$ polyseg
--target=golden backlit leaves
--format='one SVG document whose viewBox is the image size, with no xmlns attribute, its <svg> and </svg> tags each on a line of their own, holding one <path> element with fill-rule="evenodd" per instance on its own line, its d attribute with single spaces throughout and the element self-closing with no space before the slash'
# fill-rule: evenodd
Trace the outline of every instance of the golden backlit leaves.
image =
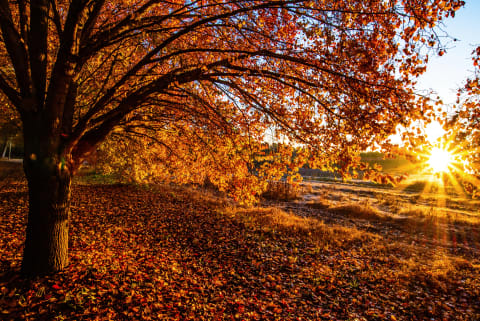
<svg viewBox="0 0 480 321">
<path fill-rule="evenodd" d="M 461 154 L 461 158 L 465 171 L 464 184 L 466 191 L 476 197 L 480 196 L 480 67 L 479 63 L 480 59 L 480 47 L 477 47 L 472 53 L 472 58 L 474 69 L 473 74 L 466 82 L 464 88 L 461 88 L 458 93 L 459 98 L 458 101 L 457 112 L 454 116 L 448 123 L 449 129 L 452 135 L 451 144 Z"/>
<path fill-rule="evenodd" d="M 414 151 L 411 156 L 415 167 L 420 159 L 419 174 L 424 175 L 430 175 L 430 179 L 443 190 L 439 192 L 445 194 L 445 184 L 449 184 L 457 195 L 469 195 L 475 198 L 480 195 L 480 89 L 480 70 L 479 66 L 480 56 L 480 46 L 473 51 L 472 59 L 474 68 L 473 75 L 466 82 L 463 88 L 459 89 L 457 102 L 453 114 L 448 115 L 443 107 L 439 107 L 434 118 L 441 123 L 446 131 L 436 133 L 435 141 L 428 141 L 428 137 L 421 135 L 422 129 L 418 128 L 420 132 L 413 137 L 406 133 L 404 137 L 409 139 L 406 146 Z M 427 184 L 425 191 L 430 190 L 431 184 Z M 415 150 L 416 146 L 422 150 Z"/>
<path fill-rule="evenodd" d="M 268 144 L 258 143 L 254 140 L 246 138 L 238 131 L 227 136 L 209 135 L 209 131 L 177 125 L 167 131 L 135 129 L 136 138 L 128 139 L 126 135 L 120 131 L 113 135 L 103 144 L 98 152 L 97 163 L 106 173 L 115 172 L 132 181 L 153 182 L 173 182 L 179 184 L 192 184 L 196 186 L 214 187 L 232 197 L 237 201 L 250 204 L 254 203 L 266 187 L 267 181 L 281 179 L 285 173 L 289 173 L 288 181 L 293 182 L 300 179 L 297 173 L 298 168 L 306 161 L 305 150 L 278 143 L 275 150 L 269 150 Z"/>
<path fill-rule="evenodd" d="M 60 81 L 65 90 L 40 93 L 47 103 L 51 101 L 66 102 L 61 106 L 46 106 L 46 113 L 62 120 L 56 139 L 61 138 L 60 152 L 73 155 L 72 167 L 76 166 L 113 131 L 110 140 L 102 148 L 106 159 L 119 158 L 115 164 L 124 166 L 132 179 L 147 179 L 154 173 L 182 182 L 200 182 L 208 178 L 216 186 L 250 202 L 268 180 L 295 176 L 296 169 L 307 161 L 313 167 L 335 169 L 347 178 L 357 175 L 351 168 L 360 166 L 358 152 L 385 141 L 399 123 L 406 126 L 414 119 L 425 119 L 431 109 L 427 99 L 414 95 L 414 79 L 424 71 L 428 57 L 423 54 L 423 47 L 442 49 L 439 39 L 431 29 L 445 17 L 451 16 L 465 3 L 459 0 L 403 1 L 214 1 L 131 1 L 123 0 L 81 4 L 87 6 L 78 16 L 71 1 L 51 1 L 49 9 L 48 49 L 45 53 L 47 86 L 55 79 L 54 66 L 62 68 L 65 58 L 65 70 L 59 70 L 58 75 L 72 75 Z M 23 21 L 17 4 L 10 3 L 15 28 L 21 29 Z M 2 73 L 6 82 L 16 89 L 14 68 L 3 68 Z M 13 64 L 3 40 L 0 44 L 0 58 L 6 67 Z M 265 143 L 277 143 L 278 149 L 265 156 Z M 57 54 L 71 44 L 66 55 Z M 275 137 L 269 137 L 269 131 L 275 129 Z M 382 144 L 383 149 L 391 149 L 387 143 Z M 25 40 L 26 52 L 30 41 Z"/>
</svg>

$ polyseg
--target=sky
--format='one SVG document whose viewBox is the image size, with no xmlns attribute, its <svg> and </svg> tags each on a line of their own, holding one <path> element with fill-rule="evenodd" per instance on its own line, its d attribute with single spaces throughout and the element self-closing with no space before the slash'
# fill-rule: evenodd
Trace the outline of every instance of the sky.
<svg viewBox="0 0 480 321">
<path fill-rule="evenodd" d="M 447 48 L 449 48 L 443 56 L 434 55 L 430 55 L 426 73 L 419 78 L 417 89 L 421 90 L 432 89 L 438 94 L 445 104 L 451 104 L 455 102 L 457 89 L 462 86 L 468 76 L 472 75 L 473 69 L 471 54 L 475 47 L 480 44 L 480 0 L 466 0 L 465 6 L 456 12 L 455 18 L 446 19 L 442 28 L 448 35 L 459 40 L 453 42 L 450 40 L 446 39 Z"/>
<path fill-rule="evenodd" d="M 457 97 L 457 90 L 462 87 L 466 79 L 473 74 L 472 52 L 480 43 L 480 0 L 466 0 L 465 6 L 458 10 L 454 18 L 449 18 L 442 23 L 439 27 L 447 34 L 451 37 L 456 39 L 456 42 L 448 38 L 442 38 L 443 43 L 448 48 L 443 56 L 436 55 L 433 53 L 429 55 L 429 61 L 426 72 L 418 79 L 417 90 L 421 92 L 433 90 L 441 99 L 444 103 L 443 109 L 449 113 L 453 111 L 452 105 L 456 102 Z M 445 132 L 437 121 L 426 126 L 424 130 L 430 143 L 434 144 Z M 399 135 L 394 135 L 389 138 L 394 144 L 403 144 Z"/>
</svg>

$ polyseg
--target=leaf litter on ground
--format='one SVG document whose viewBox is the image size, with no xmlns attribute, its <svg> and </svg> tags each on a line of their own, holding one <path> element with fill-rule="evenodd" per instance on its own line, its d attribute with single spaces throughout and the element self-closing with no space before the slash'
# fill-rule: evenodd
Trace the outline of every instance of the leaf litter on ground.
<svg viewBox="0 0 480 321">
<path fill-rule="evenodd" d="M 421 237 L 385 225 L 378 229 L 369 229 L 349 216 L 332 222 L 324 209 L 308 209 L 317 213 L 307 217 L 273 207 L 243 208 L 195 191 L 167 186 L 99 185 L 78 185 L 74 186 L 70 230 L 70 264 L 67 269 L 57 274 L 28 279 L 19 276 L 27 208 L 27 194 L 25 182 L 11 182 L 0 189 L 0 320 L 258 320 L 262 319 L 297 320 L 480 320 L 480 280 L 479 243 L 469 242 L 467 254 L 453 247 L 429 242 L 427 236 Z"/>
</svg>

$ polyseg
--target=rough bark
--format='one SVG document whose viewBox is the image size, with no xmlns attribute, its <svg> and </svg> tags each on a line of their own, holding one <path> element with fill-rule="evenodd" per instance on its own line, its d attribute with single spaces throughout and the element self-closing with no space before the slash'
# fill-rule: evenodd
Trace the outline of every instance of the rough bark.
<svg viewBox="0 0 480 321">
<path fill-rule="evenodd" d="M 26 162 L 25 169 L 29 190 L 29 207 L 26 237 L 22 266 L 22 273 L 30 275 L 35 275 L 58 271 L 66 267 L 68 263 L 68 224 L 70 201 L 70 193 L 71 179 L 69 175 L 60 175 L 46 168 L 37 168 L 33 170 L 32 160 Z"/>
<path fill-rule="evenodd" d="M 51 127 L 43 125 L 38 119 L 24 119 L 24 140 L 25 146 L 24 169 L 28 183 L 29 193 L 29 208 L 22 268 L 22 273 L 30 275 L 36 275 L 58 271 L 66 267 L 68 263 L 68 223 L 70 202 L 71 174 L 68 158 L 63 155 L 60 139 L 51 134 Z"/>
</svg>

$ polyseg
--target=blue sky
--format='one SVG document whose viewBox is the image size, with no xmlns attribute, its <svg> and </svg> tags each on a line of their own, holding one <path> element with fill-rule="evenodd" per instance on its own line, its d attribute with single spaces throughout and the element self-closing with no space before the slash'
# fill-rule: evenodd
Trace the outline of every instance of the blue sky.
<svg viewBox="0 0 480 321">
<path fill-rule="evenodd" d="M 456 90 L 461 87 L 467 77 L 472 74 L 473 68 L 471 57 L 471 53 L 477 45 L 480 45 L 480 0 L 466 0 L 466 5 L 456 12 L 455 18 L 446 19 L 442 27 L 450 36 L 459 40 L 455 42 L 451 42 L 448 38 L 445 42 L 449 48 L 444 56 L 430 55 L 426 73 L 419 80 L 417 89 L 433 89 L 442 99 L 445 104 L 450 104 L 455 102 L 456 98 Z"/>
<path fill-rule="evenodd" d="M 466 5 L 456 12 L 455 18 L 450 18 L 444 21 L 440 27 L 444 31 L 451 37 L 458 40 L 454 42 L 450 39 L 445 38 L 444 43 L 449 48 L 443 56 L 439 56 L 431 52 L 426 71 L 418 80 L 417 88 L 420 92 L 432 90 L 441 98 L 444 103 L 444 109 L 448 112 L 452 112 L 451 104 L 455 103 L 457 90 L 464 84 L 466 79 L 473 74 L 472 52 L 480 43 L 480 0 L 466 0 Z M 427 138 L 432 144 L 445 133 L 441 126 L 436 121 L 423 128 L 420 124 L 420 128 L 427 134 Z M 390 139 L 392 143 L 403 144 L 399 135 L 392 135 Z M 399 128 L 399 132 L 405 129 Z"/>
</svg>

